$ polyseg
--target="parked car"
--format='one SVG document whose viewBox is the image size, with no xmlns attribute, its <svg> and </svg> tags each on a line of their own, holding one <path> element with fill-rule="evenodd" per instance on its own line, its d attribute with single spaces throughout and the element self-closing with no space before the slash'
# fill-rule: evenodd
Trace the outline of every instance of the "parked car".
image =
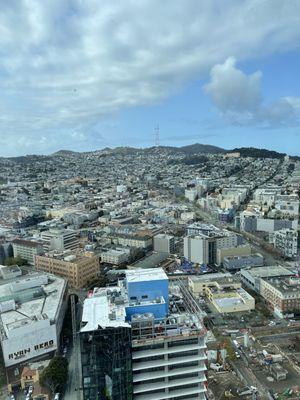
<svg viewBox="0 0 300 400">
<path fill-rule="evenodd" d="M 237 392 L 239 396 L 250 395 L 257 392 L 257 388 L 253 386 L 247 386 L 241 389 L 238 389 Z"/>
<path fill-rule="evenodd" d="M 235 354 L 236 358 L 240 358 L 241 356 L 239 352 L 237 351 L 235 351 Z"/>
<path fill-rule="evenodd" d="M 210 363 L 210 368 L 215 371 L 219 371 L 223 368 L 222 365 L 221 365 L 218 363 Z"/>
</svg>

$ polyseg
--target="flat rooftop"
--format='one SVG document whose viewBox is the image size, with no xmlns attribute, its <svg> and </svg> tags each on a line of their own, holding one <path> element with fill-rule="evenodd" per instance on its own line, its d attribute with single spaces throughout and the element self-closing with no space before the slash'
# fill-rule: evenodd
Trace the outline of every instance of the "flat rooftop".
<svg viewBox="0 0 300 400">
<path fill-rule="evenodd" d="M 119 305 L 115 303 L 109 298 L 108 293 L 108 289 L 114 291 L 119 294 L 121 293 L 120 287 L 116 287 L 95 289 L 93 297 L 85 299 L 84 304 L 82 318 L 82 323 L 81 332 L 92 331 L 96 330 L 99 326 L 103 328 L 116 327 L 131 327 L 125 320 L 126 315 L 124 303 Z"/>
<path fill-rule="evenodd" d="M 151 312 L 147 313 L 144 308 L 151 303 L 158 303 L 154 300 L 146 300 L 141 302 L 142 309 L 141 314 L 134 314 L 130 322 L 126 322 L 126 307 L 131 306 L 128 297 L 126 289 L 125 281 L 119 281 L 118 286 L 101 288 L 95 288 L 84 302 L 81 327 L 81 332 L 88 332 L 93 331 L 99 328 L 108 328 L 127 327 L 133 329 L 132 334 L 134 339 L 138 341 L 142 339 L 141 328 L 146 319 L 147 321 L 147 331 L 145 339 L 155 339 L 158 334 L 156 328 L 159 328 L 160 336 L 180 335 L 184 335 L 193 332 L 196 334 L 206 334 L 200 316 L 201 312 L 200 307 L 198 313 L 189 309 L 189 304 L 190 298 L 186 301 L 185 293 L 185 288 L 182 288 L 180 283 L 170 282 L 169 289 L 169 313 L 161 318 L 155 318 Z M 149 323 L 153 328 L 149 337 Z M 165 303 L 165 299 L 161 296 L 160 304 Z M 139 316 L 137 321 L 135 316 Z M 150 272 L 147 277 L 151 275 Z M 139 326 L 140 322 L 142 326 Z"/>
<path fill-rule="evenodd" d="M 148 256 L 144 257 L 144 258 L 137 261 L 129 266 L 130 269 L 135 269 L 139 268 L 148 269 L 157 266 L 164 261 L 169 257 L 169 254 L 165 252 L 154 252 Z"/>
<path fill-rule="evenodd" d="M 243 302 L 241 298 L 237 297 L 227 297 L 229 298 L 224 298 L 214 299 L 214 301 L 220 308 L 227 307 L 233 307 L 238 305 L 243 304 Z"/>
<path fill-rule="evenodd" d="M 196 222 L 187 226 L 188 231 L 189 230 L 197 230 L 202 232 L 197 232 L 197 234 L 201 237 L 205 236 L 206 237 L 222 237 L 235 236 L 235 233 L 229 231 L 225 229 L 221 229 L 218 227 L 212 224 L 200 223 Z"/>
<path fill-rule="evenodd" d="M 101 254 L 104 254 L 113 256 L 117 256 L 125 254 L 129 254 L 131 252 L 128 249 L 124 248 L 125 249 L 109 249 L 106 251 L 101 252 Z"/>
<path fill-rule="evenodd" d="M 300 296 L 300 278 L 286 277 L 277 277 L 275 278 L 264 278 L 264 282 L 265 281 L 271 284 L 272 286 L 285 295 L 288 294 L 295 295 L 296 297 Z"/>
<path fill-rule="evenodd" d="M 253 277 L 262 278 L 266 277 L 287 276 L 291 276 L 295 274 L 288 269 L 279 265 L 275 265 L 275 266 L 251 267 L 249 268 L 244 268 L 241 272 L 242 275 L 245 271 L 246 272 L 250 273 Z"/>
<path fill-rule="evenodd" d="M 160 234 L 157 234 L 153 237 L 156 238 L 163 239 L 167 239 L 172 240 L 170 239 L 174 238 L 174 236 L 162 233 L 158 233 Z"/>
<path fill-rule="evenodd" d="M 247 260 L 255 257 L 262 258 L 264 257 L 259 253 L 252 253 L 254 254 L 246 255 L 230 256 L 228 256 L 224 257 L 224 260 Z"/>
<path fill-rule="evenodd" d="M 215 297 L 213 301 L 221 307 L 236 306 L 234 305 L 244 304 L 248 301 L 252 299 L 252 296 L 242 288 L 237 288 L 239 289 L 235 289 L 235 294 L 234 292 L 230 292 L 228 296 L 229 297 L 216 298 Z M 220 293 L 225 293 L 222 291 L 220 291 Z"/>
<path fill-rule="evenodd" d="M 168 278 L 166 274 L 162 268 L 153 268 L 145 269 L 139 268 L 141 269 L 127 270 L 126 273 L 126 279 L 128 283 L 133 282 L 155 281 L 156 280 L 168 280 Z"/>
<path fill-rule="evenodd" d="M 62 261 L 69 262 L 73 263 L 83 261 L 89 258 L 89 254 L 91 254 L 91 252 L 78 250 L 77 251 L 71 250 L 67 250 L 59 252 L 60 251 L 54 250 L 52 251 L 47 252 L 43 255 L 36 256 L 40 259 L 47 258 L 49 258 L 54 259 Z"/>
<path fill-rule="evenodd" d="M 232 274 L 228 272 L 229 273 L 216 273 L 208 274 L 193 276 L 189 276 L 188 279 L 195 282 L 202 282 L 213 281 L 223 279 L 233 278 L 233 276 Z"/>
<path fill-rule="evenodd" d="M 11 242 L 14 244 L 30 247 L 34 248 L 41 247 L 42 245 L 42 243 L 35 241 L 23 239 L 15 239 Z"/>
<path fill-rule="evenodd" d="M 6 272 L 10 272 L 14 273 L 19 272 L 21 271 L 20 267 L 17 265 L 6 266 L 0 265 L 0 271 L 4 270 L 2 271 Z"/>
<path fill-rule="evenodd" d="M 24 325 L 33 324 L 38 320 L 45 319 L 55 320 L 61 305 L 66 287 L 66 282 L 63 278 L 48 274 L 37 273 L 20 277 L 16 280 L 7 282 L 2 281 L 0 287 L 0 305 L 4 303 L 17 304 L 17 308 L 2 312 L 0 315 L 0 326 L 1 338 L 4 339 L 9 336 L 9 332 Z"/>
</svg>

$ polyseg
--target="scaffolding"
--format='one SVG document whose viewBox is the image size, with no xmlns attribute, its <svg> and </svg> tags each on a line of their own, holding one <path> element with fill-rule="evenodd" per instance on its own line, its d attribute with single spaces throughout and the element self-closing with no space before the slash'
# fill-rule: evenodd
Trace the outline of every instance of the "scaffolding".
<svg viewBox="0 0 300 400">
<path fill-rule="evenodd" d="M 133 346 L 143 343 L 149 343 L 152 341 L 166 338 L 169 340 L 178 340 L 179 337 L 186 336 L 203 336 L 206 334 L 206 330 L 203 324 L 203 313 L 201 309 L 193 296 L 182 281 L 177 279 L 174 286 L 176 288 L 183 306 L 179 307 L 174 303 L 170 308 L 176 308 L 169 315 L 163 318 L 154 318 L 153 313 L 139 314 L 133 315 L 131 320 L 132 338 L 132 342 Z M 173 293 L 177 293 L 175 289 Z"/>
</svg>

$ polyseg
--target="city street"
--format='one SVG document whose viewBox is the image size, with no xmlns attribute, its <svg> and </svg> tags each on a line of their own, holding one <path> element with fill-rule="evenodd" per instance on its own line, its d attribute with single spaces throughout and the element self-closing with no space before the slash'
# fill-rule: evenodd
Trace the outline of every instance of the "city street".
<svg viewBox="0 0 300 400">
<path fill-rule="evenodd" d="M 81 362 L 80 345 L 79 334 L 77 334 L 77 338 L 75 344 L 72 344 L 69 357 L 69 367 L 68 378 L 64 395 L 64 399 L 69 400 L 82 400 L 82 390 L 80 390 L 82 384 L 81 369 Z M 79 298 L 76 308 L 77 332 L 79 332 L 80 327 L 80 323 L 82 311 L 82 303 L 84 294 L 82 291 L 78 291 Z"/>
</svg>

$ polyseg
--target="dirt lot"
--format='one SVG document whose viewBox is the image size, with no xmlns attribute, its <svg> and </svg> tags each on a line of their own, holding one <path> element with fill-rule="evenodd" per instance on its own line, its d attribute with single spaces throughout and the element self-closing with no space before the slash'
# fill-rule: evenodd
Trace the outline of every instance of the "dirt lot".
<svg viewBox="0 0 300 400">
<path fill-rule="evenodd" d="M 225 392 L 231 390 L 232 395 L 236 397 L 238 396 L 236 390 L 245 386 L 238 378 L 234 372 L 220 372 L 208 371 L 208 380 L 209 384 L 208 388 L 213 392 L 215 399 L 225 400 L 229 398 L 225 396 Z M 249 396 L 243 396 L 243 399 L 247 399 Z"/>
</svg>

